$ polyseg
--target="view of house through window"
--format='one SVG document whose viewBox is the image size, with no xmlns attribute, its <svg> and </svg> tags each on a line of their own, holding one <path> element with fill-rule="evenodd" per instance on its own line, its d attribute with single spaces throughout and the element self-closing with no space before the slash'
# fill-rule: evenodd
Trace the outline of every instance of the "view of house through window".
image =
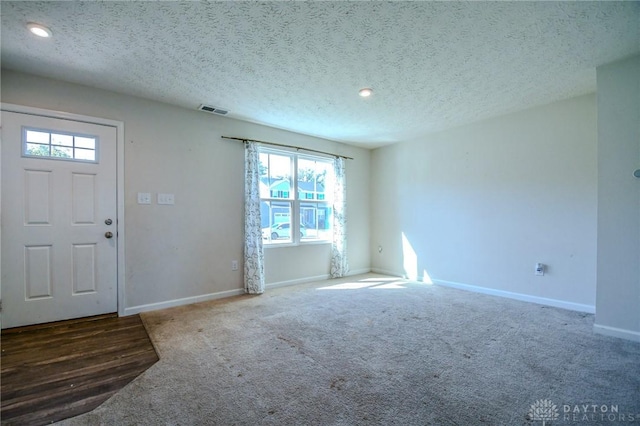
<svg viewBox="0 0 640 426">
<path fill-rule="evenodd" d="M 330 241 L 332 237 L 332 206 L 331 201 L 333 174 L 333 163 L 331 159 L 263 148 L 260 148 L 260 186 L 262 229 L 263 239 L 266 244 L 275 244 L 320 241 Z"/>
</svg>

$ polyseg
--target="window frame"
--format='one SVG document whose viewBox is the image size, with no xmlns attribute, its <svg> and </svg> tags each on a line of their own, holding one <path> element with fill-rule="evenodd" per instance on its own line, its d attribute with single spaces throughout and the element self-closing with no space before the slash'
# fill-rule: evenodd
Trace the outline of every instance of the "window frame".
<svg viewBox="0 0 640 426">
<path fill-rule="evenodd" d="M 282 242 L 274 242 L 271 240 L 263 237 L 263 248 L 289 247 L 305 245 L 324 244 L 332 244 L 333 227 L 329 226 L 329 232 L 326 238 L 315 238 L 307 240 L 301 237 L 299 232 L 291 232 L 291 224 L 296 223 L 300 223 L 302 204 L 306 203 L 313 204 L 317 206 L 326 205 L 331 212 L 333 211 L 333 194 L 325 192 L 325 198 L 321 200 L 315 199 L 306 199 L 300 198 L 300 194 L 298 182 L 298 160 L 303 159 L 318 162 L 322 162 L 327 163 L 330 175 L 329 179 L 333 179 L 334 171 L 333 157 L 303 153 L 292 150 L 275 148 L 264 146 L 258 146 L 258 153 L 285 156 L 290 158 L 290 176 L 291 180 L 288 198 L 260 197 L 260 203 L 266 202 L 271 203 L 276 202 L 289 203 L 290 207 L 290 232 L 290 239 Z M 269 229 L 273 227 L 272 218 L 268 217 Z M 325 190 L 331 186 L 325 183 Z M 299 231 L 298 226 L 295 231 Z M 270 203 L 269 210 L 272 208 Z"/>
<path fill-rule="evenodd" d="M 69 161 L 78 163 L 95 164 L 99 164 L 100 160 L 100 138 L 96 135 L 64 131 L 26 126 L 22 126 L 21 131 L 21 157 L 35 159 L 61 161 Z M 73 157 L 57 157 L 50 155 L 33 155 L 27 153 L 27 144 L 35 144 L 44 146 L 48 146 L 51 154 L 51 149 L 55 146 L 52 142 L 52 135 L 56 135 L 69 136 L 73 138 L 73 146 L 61 145 L 66 148 L 71 148 L 74 155 Z M 43 133 L 49 134 L 49 140 L 48 144 L 27 141 L 27 131 Z M 88 148 L 76 147 L 75 141 L 75 137 L 93 139 L 95 142 L 95 148 L 92 150 Z M 95 155 L 95 159 L 91 160 L 75 158 L 75 150 L 77 149 L 88 151 L 93 151 Z"/>
</svg>

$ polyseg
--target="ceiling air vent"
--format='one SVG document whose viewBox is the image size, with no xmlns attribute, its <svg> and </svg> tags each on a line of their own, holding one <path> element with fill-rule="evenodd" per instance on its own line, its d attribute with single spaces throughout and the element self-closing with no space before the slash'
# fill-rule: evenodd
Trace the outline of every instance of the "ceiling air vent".
<svg viewBox="0 0 640 426">
<path fill-rule="evenodd" d="M 224 115 L 228 114 L 229 111 L 216 107 L 208 105 L 201 104 L 198 108 L 199 110 L 210 113 L 220 115 Z"/>
</svg>

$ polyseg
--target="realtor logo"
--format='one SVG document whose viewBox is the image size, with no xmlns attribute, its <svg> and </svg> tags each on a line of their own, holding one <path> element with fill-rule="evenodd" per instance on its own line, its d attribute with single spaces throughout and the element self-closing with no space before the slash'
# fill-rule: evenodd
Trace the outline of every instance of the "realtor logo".
<svg viewBox="0 0 640 426">
<path fill-rule="evenodd" d="M 536 421 L 542 421 L 542 425 L 545 426 L 547 421 L 553 421 L 559 419 L 559 411 L 556 405 L 550 400 L 544 399 L 546 400 L 539 400 L 532 404 L 529 411 L 529 416 L 531 420 Z"/>
</svg>

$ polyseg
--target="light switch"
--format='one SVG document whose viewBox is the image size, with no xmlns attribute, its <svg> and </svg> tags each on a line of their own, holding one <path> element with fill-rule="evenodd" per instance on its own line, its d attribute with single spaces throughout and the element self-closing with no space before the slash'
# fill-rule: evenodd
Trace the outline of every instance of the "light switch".
<svg viewBox="0 0 640 426">
<path fill-rule="evenodd" d="M 137 194 L 138 204 L 151 204 L 151 193 L 144 193 L 140 192 Z"/>
<path fill-rule="evenodd" d="M 157 203 L 160 205 L 171 205 L 175 204 L 174 199 L 174 194 L 164 193 L 158 193 L 157 196 Z"/>
</svg>

